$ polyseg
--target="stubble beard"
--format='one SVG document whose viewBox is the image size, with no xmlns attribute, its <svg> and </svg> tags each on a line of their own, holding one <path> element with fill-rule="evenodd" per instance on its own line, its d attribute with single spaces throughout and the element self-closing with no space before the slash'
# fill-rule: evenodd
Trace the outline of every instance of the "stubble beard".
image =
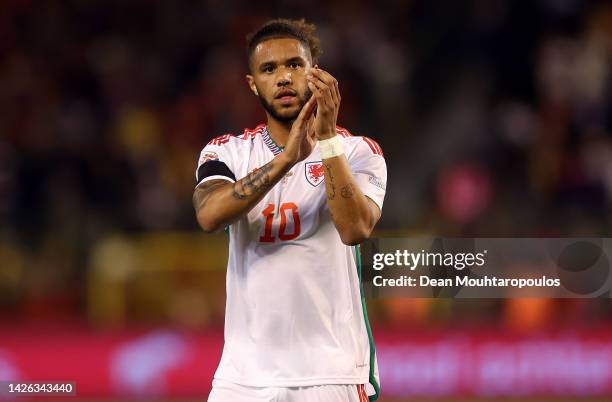
<svg viewBox="0 0 612 402">
<path fill-rule="evenodd" d="M 308 87 L 305 92 L 303 97 L 298 97 L 299 101 L 299 107 L 294 113 L 290 114 L 280 114 L 273 104 L 271 103 L 260 94 L 258 97 L 263 107 L 267 112 L 270 115 L 276 120 L 282 123 L 290 123 L 294 121 L 297 117 L 301 111 L 304 106 L 312 95 L 312 92 Z"/>
</svg>

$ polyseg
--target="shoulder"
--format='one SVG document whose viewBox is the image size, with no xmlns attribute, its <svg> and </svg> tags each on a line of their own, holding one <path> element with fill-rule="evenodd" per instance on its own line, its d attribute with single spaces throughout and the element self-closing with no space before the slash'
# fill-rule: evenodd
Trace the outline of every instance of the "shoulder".
<svg viewBox="0 0 612 402">
<path fill-rule="evenodd" d="M 228 133 L 214 137 L 207 142 L 203 150 L 209 150 L 230 151 L 242 149 L 245 145 L 250 145 L 259 135 L 260 137 L 265 127 L 264 123 L 252 128 L 245 128 L 240 134 Z"/>
<path fill-rule="evenodd" d="M 228 146 L 225 144 L 229 144 L 229 146 L 235 145 L 239 145 L 244 142 L 248 140 L 252 140 L 263 132 L 265 125 L 261 124 L 253 128 L 245 128 L 242 133 L 238 134 L 228 133 L 212 138 L 206 145 L 221 146 Z"/>
<path fill-rule="evenodd" d="M 257 136 L 261 137 L 261 133 L 265 127 L 264 123 L 252 128 L 245 128 L 241 134 L 228 133 L 214 137 L 208 141 L 201 151 L 198 163 L 199 166 L 208 161 L 215 160 L 220 160 L 226 163 L 231 163 L 242 159 L 252 149 L 251 145 Z"/>
<path fill-rule="evenodd" d="M 354 135 L 346 129 L 340 126 L 336 126 L 336 133 L 341 137 L 343 142 L 349 149 L 349 153 L 363 153 L 377 155 L 384 157 L 383 151 L 378 142 L 371 138 L 366 136 Z"/>
</svg>

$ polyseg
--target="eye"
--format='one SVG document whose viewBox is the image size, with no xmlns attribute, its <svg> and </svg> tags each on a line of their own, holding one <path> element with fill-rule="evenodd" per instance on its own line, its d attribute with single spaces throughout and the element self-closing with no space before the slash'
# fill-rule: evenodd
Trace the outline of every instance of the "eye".
<svg viewBox="0 0 612 402">
<path fill-rule="evenodd" d="M 297 62 L 291 62 L 289 65 L 289 67 L 293 69 L 296 69 L 302 66 Z"/>
<path fill-rule="evenodd" d="M 274 71 L 274 67 L 270 65 L 266 66 L 261 70 L 266 73 L 270 73 Z"/>
</svg>

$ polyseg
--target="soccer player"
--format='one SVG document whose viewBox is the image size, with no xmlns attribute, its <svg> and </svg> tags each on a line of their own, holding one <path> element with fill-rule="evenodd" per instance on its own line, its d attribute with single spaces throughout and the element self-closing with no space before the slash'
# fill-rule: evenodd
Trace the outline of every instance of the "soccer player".
<svg viewBox="0 0 612 402">
<path fill-rule="evenodd" d="M 336 78 L 317 66 L 320 49 L 314 25 L 294 20 L 272 20 L 248 37 L 248 85 L 265 109 L 267 122 L 236 136 L 227 134 L 213 139 L 202 150 L 196 172 L 197 184 L 193 198 L 199 224 L 208 233 L 229 226 L 230 245 L 226 289 L 225 344 L 208 402 L 273 401 L 317 401 L 346 402 L 376 400 L 379 389 L 375 351 L 360 286 L 359 243 L 368 238 L 380 217 L 386 186 L 386 166 L 380 146 L 372 139 L 353 135 L 335 124 L 341 99 Z"/>
</svg>

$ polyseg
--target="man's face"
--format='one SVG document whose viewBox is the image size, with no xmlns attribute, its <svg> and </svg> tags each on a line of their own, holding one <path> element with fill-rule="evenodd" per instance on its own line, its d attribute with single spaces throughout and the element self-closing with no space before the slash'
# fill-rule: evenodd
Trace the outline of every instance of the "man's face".
<svg viewBox="0 0 612 402">
<path fill-rule="evenodd" d="M 252 54 L 250 63 L 251 73 L 247 77 L 251 90 L 258 96 L 263 106 L 272 117 L 281 122 L 290 122 L 296 119 L 300 111 L 312 94 L 307 85 L 306 74 L 311 67 L 311 58 L 309 49 L 296 39 L 285 38 L 267 40 L 257 45 Z"/>
</svg>

